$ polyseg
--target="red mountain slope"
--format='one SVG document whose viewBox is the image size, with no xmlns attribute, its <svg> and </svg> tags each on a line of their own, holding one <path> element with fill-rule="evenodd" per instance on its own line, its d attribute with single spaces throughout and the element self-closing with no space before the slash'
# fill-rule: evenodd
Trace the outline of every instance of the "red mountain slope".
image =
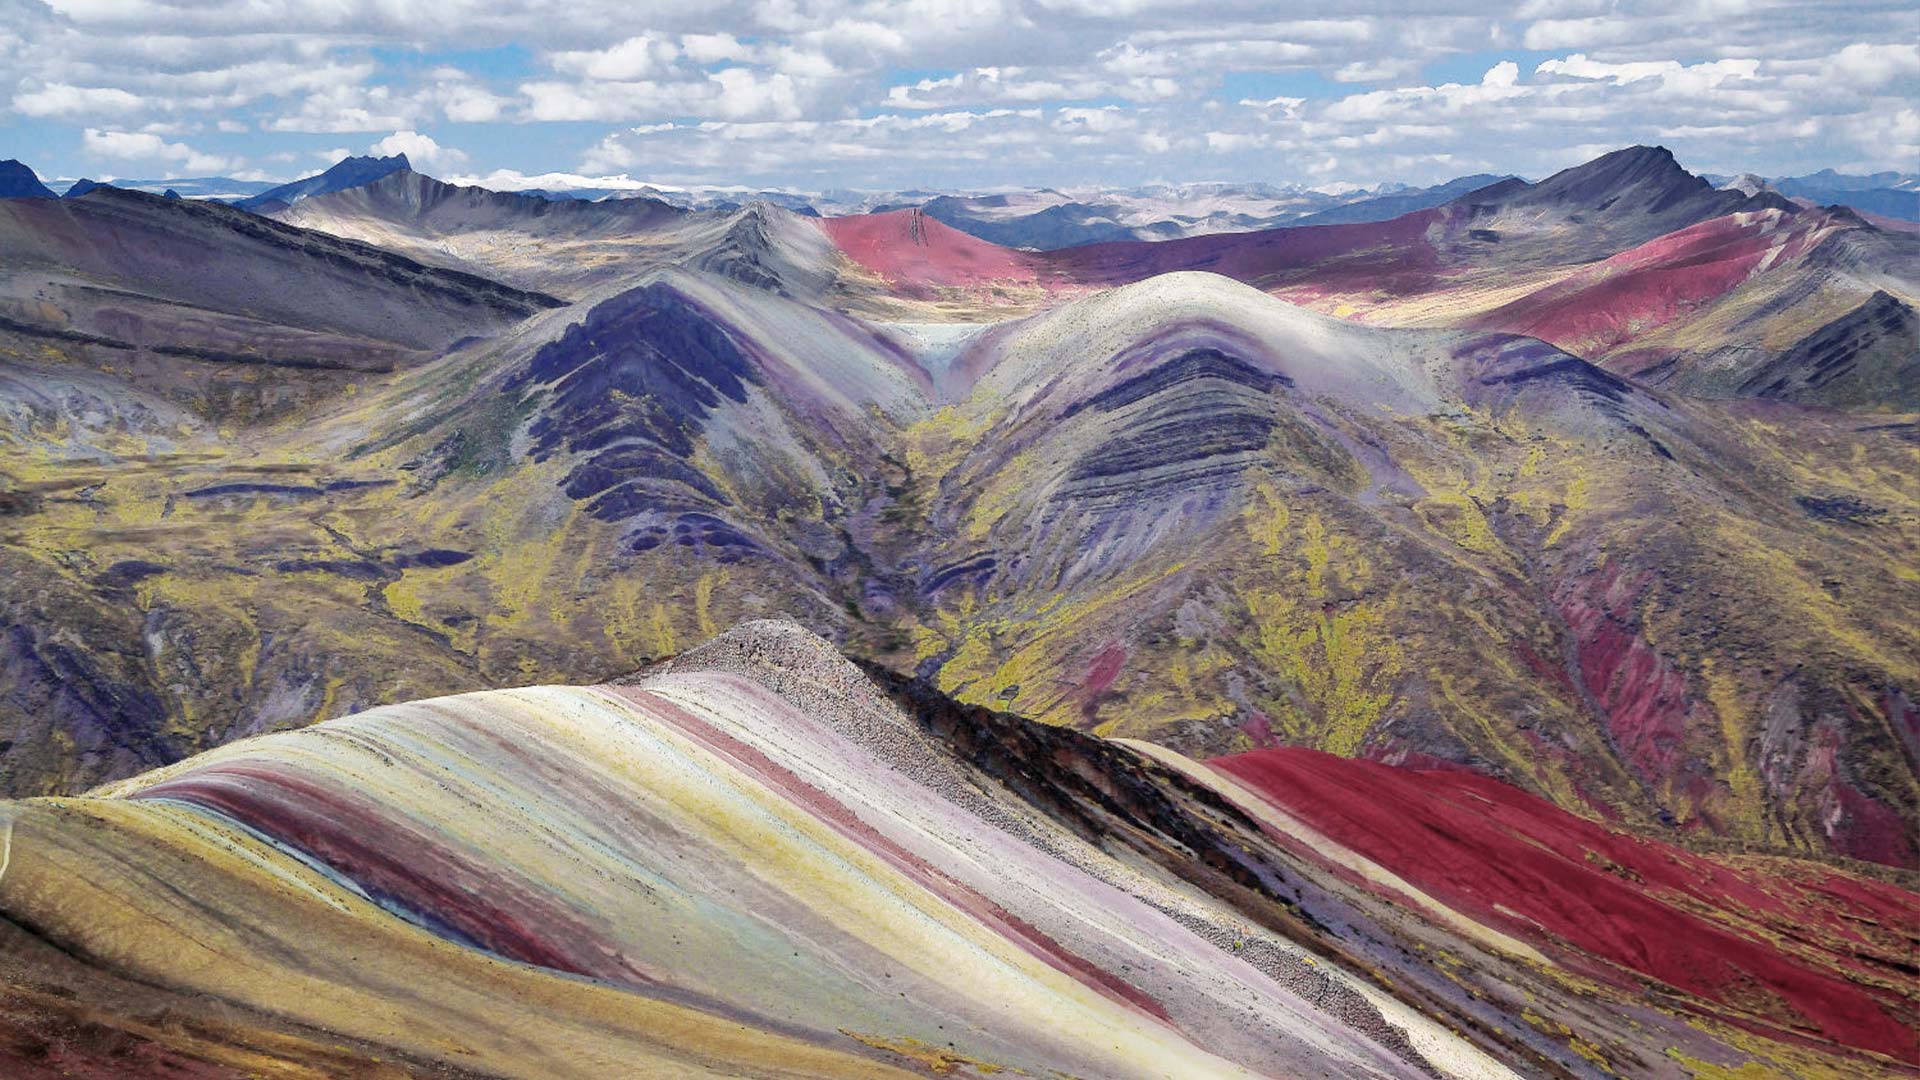
<svg viewBox="0 0 1920 1080">
<path fill-rule="evenodd" d="M 1495 780 L 1465 771 L 1402 768 L 1296 748 L 1256 751 L 1212 760 L 1211 765 L 1338 844 L 1383 866 L 1427 896 L 1485 925 L 1530 942 L 1561 963 L 1626 989 L 1648 980 L 1684 992 L 1730 1023 L 1770 1035 L 1857 1047 L 1920 1065 L 1912 949 L 1920 939 L 1920 914 L 1910 893 L 1844 871 L 1782 862 L 1720 860 L 1608 829 Z M 1373 891 L 1391 892 L 1384 884 L 1362 881 Z"/>
<path fill-rule="evenodd" d="M 1490 312 L 1475 321 L 1477 325 L 1536 336 L 1582 356 L 1593 356 L 1628 342 L 1647 329 L 1670 322 L 1731 292 L 1755 274 L 1797 260 L 1833 230 L 1834 216 L 1818 211 L 1790 214 L 1776 209 L 1712 219 L 1661 237 L 1614 256 L 1567 279 Z"/>
<path fill-rule="evenodd" d="M 970 286 L 997 283 L 1038 283 L 1047 275 L 1037 255 L 998 246 L 947 226 L 915 208 L 875 214 L 827 218 L 819 223 L 830 239 L 853 261 L 885 278 L 905 295 L 917 295 L 931 286 Z"/>
</svg>

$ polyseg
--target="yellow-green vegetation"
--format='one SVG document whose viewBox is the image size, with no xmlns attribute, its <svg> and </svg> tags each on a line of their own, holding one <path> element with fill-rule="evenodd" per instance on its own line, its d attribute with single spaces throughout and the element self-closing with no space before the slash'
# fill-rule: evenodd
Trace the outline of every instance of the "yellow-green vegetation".
<svg viewBox="0 0 1920 1080">
<path fill-rule="evenodd" d="M 1720 774 L 1730 790 L 1731 827 L 1734 835 L 1761 842 L 1779 840 L 1778 834 L 1766 812 L 1761 781 L 1751 762 L 1752 749 L 1749 736 L 1757 727 L 1751 716 L 1753 695 L 1742 691 L 1742 683 L 1722 670 L 1712 656 L 1702 656 L 1701 669 L 1708 699 L 1719 720 L 1724 744 L 1723 754 L 1716 763 Z"/>
<path fill-rule="evenodd" d="M 1836 1062 L 1787 1043 L 1764 1040 L 1727 1026 L 1713 1025 L 1709 1028 L 1718 1039 L 1746 1053 L 1747 1059 L 1732 1065 L 1722 1065 L 1689 1055 L 1676 1048 L 1668 1048 L 1666 1054 L 1694 1080 L 1776 1080 L 1783 1077 L 1792 1077 L 1801 1080 L 1856 1080 L 1865 1066 L 1860 1062 Z M 1696 1021 L 1695 1027 L 1709 1027 Z"/>
<path fill-rule="evenodd" d="M 1031 451 L 1022 451 L 1012 457 L 997 474 L 989 487 L 974 498 L 968 510 L 964 532 L 969 540 L 978 542 L 987 538 L 1001 520 L 1017 506 L 1025 487 L 1033 482 L 1035 470 Z"/>
<path fill-rule="evenodd" d="M 1600 1046 L 1576 1033 L 1565 1023 L 1539 1015 L 1530 1008 L 1523 1008 L 1522 1018 L 1537 1030 L 1565 1041 L 1569 1048 L 1604 1071 L 1613 1072 L 1608 1059 Z"/>
<path fill-rule="evenodd" d="M 918 482 L 937 485 L 981 440 L 1000 418 L 1000 413 L 985 409 L 967 410 L 960 406 L 949 405 L 941 407 L 903 433 L 903 458 Z"/>
<path fill-rule="evenodd" d="M 1261 555 L 1272 557 L 1282 555 L 1291 515 L 1270 478 L 1262 477 L 1252 483 L 1250 496 L 1242 512 L 1246 529 Z"/>
<path fill-rule="evenodd" d="M 695 615 L 696 623 L 703 640 L 719 633 L 723 627 L 714 619 L 713 606 L 713 598 L 716 587 L 720 584 L 720 575 L 716 572 L 701 574 L 696 584 L 695 595 Z"/>
<path fill-rule="evenodd" d="M 1083 666 L 1100 646 L 1096 641 L 1090 649 L 1086 633 L 1113 619 L 1118 612 L 1146 607 L 1154 591 L 1177 585 L 1186 564 L 1174 563 L 1150 573 L 1131 575 L 1072 596 L 1057 593 L 1030 609 L 1007 600 L 984 610 L 976 608 L 970 593 L 958 601 L 962 614 L 939 613 L 951 636 L 942 635 L 951 654 L 939 670 L 941 687 L 970 700 L 1012 709 L 1048 722 L 1070 723 L 1079 718 L 1070 673 L 1076 663 Z M 1173 704 L 1164 687 L 1141 688 L 1162 706 Z M 1188 701 L 1182 711 L 1188 715 L 1199 711 Z"/>
<path fill-rule="evenodd" d="M 1292 741 L 1305 742 L 1338 754 L 1352 756 L 1393 699 L 1402 653 L 1386 629 L 1381 609 L 1390 600 L 1360 598 L 1372 584 L 1372 561 L 1346 537 L 1330 535 L 1320 516 L 1309 514 L 1286 533 L 1284 549 L 1296 555 L 1268 587 L 1250 586 L 1243 595 L 1251 630 L 1247 643 L 1255 660 L 1284 679 L 1299 698 L 1273 701 L 1269 714 Z"/>
</svg>

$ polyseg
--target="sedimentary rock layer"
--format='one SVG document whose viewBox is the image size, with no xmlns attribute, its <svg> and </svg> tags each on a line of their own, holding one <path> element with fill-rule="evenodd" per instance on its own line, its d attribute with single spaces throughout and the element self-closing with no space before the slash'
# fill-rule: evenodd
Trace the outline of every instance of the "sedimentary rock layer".
<svg viewBox="0 0 1920 1080">
<path fill-rule="evenodd" d="M 1300 751 L 1263 751 L 1203 764 L 1151 745 L 1116 743 L 952 702 L 921 681 L 857 668 L 793 624 L 750 623 L 624 684 L 494 691 L 388 706 L 302 730 L 239 742 L 81 797 L 0 804 L 1 1063 L 85 1072 L 143 1060 L 205 1075 L 434 1069 L 489 1075 L 979 1075 L 1376 1077 L 1661 1074 L 1680 1067 L 1886 1070 L 1920 1060 L 1901 948 L 1919 935 L 1909 893 L 1820 867 L 1716 862 L 1613 832 L 1481 777 L 1416 772 Z M 96 1037 L 54 1050 L 35 1033 L 83 1022 Z"/>
</svg>

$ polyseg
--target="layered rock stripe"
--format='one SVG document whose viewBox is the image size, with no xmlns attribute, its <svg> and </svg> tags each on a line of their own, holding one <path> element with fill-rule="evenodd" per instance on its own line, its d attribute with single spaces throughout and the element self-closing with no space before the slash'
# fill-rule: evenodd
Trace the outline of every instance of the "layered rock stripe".
<svg viewBox="0 0 1920 1080">
<path fill-rule="evenodd" d="M 1825 867 L 1715 860 L 1605 829 L 1482 776 L 1397 768 L 1299 750 L 1259 751 L 1203 763 L 1147 743 L 1059 742 L 1016 781 L 932 715 L 915 722 L 819 640 L 787 624 L 740 628 L 630 685 L 493 691 L 385 707 L 303 730 L 239 742 L 81 797 L 6 803 L 0 894 L 8 941 L 0 1048 L 22 1045 L 22 1011 L 55 1008 L 81 988 L 98 997 L 87 1023 L 120 1033 L 107 1045 L 195 1069 L 269 1065 L 284 1074 L 432 1064 L 499 1074 L 843 1075 L 1014 1070 L 1040 1075 L 1506 1076 L 1502 1056 L 1534 1069 L 1711 1075 L 1708 1067 L 1880 1073 L 1920 1060 L 1901 948 L 1920 938 L 1912 894 Z M 103 980 L 135 986 L 185 1023 L 156 1028 L 112 1011 Z M 1263 913 L 1206 867 L 1238 864 L 1268 899 Z M 1094 799 L 1064 817 L 1055 799 L 1088 779 Z M 1143 836 L 1132 805 L 1174 814 Z M 995 742 L 1028 739 L 1009 717 Z M 1206 841 L 1202 819 L 1230 832 Z"/>
<path fill-rule="evenodd" d="M 386 707 L 303 730 L 236 743 L 81 798 L 8 803 L 0 904 L 10 920 L 71 955 L 145 980 L 428 1059 L 470 1060 L 480 1070 L 552 1075 L 614 1068 L 847 1075 L 932 1061 L 1097 1076 L 1420 1075 L 1422 1070 L 1116 886 L 984 820 L 938 789 L 959 774 L 916 776 L 862 743 L 919 742 L 916 730 L 875 731 L 871 715 L 807 713 L 755 681 L 722 670 L 660 674 L 635 686 L 495 691 Z"/>
</svg>

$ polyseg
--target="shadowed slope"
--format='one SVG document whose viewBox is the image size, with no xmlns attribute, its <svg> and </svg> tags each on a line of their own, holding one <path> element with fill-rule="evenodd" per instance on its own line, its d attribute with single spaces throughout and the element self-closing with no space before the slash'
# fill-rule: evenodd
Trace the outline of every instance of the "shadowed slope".
<svg viewBox="0 0 1920 1080">
<path fill-rule="evenodd" d="M 1665 147 L 1636 146 L 1615 151 L 1532 184 L 1514 179 L 1467 195 L 1451 205 L 1464 224 L 1488 236 L 1465 236 L 1464 240 L 1499 243 L 1509 259 L 1551 244 L 1559 262 L 1582 262 L 1600 258 L 1697 223 L 1732 213 L 1773 209 L 1791 212 L 1794 206 L 1774 192 L 1752 195 L 1736 190 L 1716 190 L 1711 183 L 1684 170 Z M 1514 251 L 1514 241 L 1521 241 L 1522 252 Z"/>
<path fill-rule="evenodd" d="M 234 208 L 102 187 L 76 199 L 0 202 L 0 241 L 8 255 L 0 274 L 0 342 L 11 359 L 58 368 L 66 364 L 124 372 L 135 385 L 178 401 L 212 419 L 241 422 L 281 415 L 342 389 L 355 379 L 421 363 L 463 338 L 491 335 L 560 301 L 466 273 L 430 267 L 381 249 L 279 224 Z"/>
<path fill-rule="evenodd" d="M 761 204 L 735 212 L 684 213 L 647 200 L 557 201 L 455 188 L 404 170 L 347 190 L 308 199 L 281 213 L 288 220 L 399 248 L 418 258 L 592 298 L 599 286 L 671 265 L 693 266 L 785 295 L 856 312 L 910 320 L 978 318 L 991 311 L 1028 312 L 1068 296 L 1185 269 L 1221 273 L 1302 304 L 1384 325 L 1492 327 L 1539 335 L 1577 355 L 1678 391 L 1713 396 L 1741 394 L 1754 372 L 1879 290 L 1907 303 L 1914 297 L 1911 241 L 1873 229 L 1849 210 L 1802 210 L 1768 190 L 1716 189 L 1686 171 L 1662 148 L 1635 147 L 1603 156 L 1535 184 L 1506 180 L 1391 220 L 1197 236 L 1164 242 L 1113 242 L 1056 251 L 1016 250 L 977 238 L 935 220 L 949 204 L 815 220 Z M 1881 396 L 1899 379 L 1871 352 L 1861 375 L 1825 392 L 1827 400 L 1900 407 Z M 1009 196 L 972 201 L 989 216 L 1006 212 Z"/>
<path fill-rule="evenodd" d="M 1912 305 L 1878 290 L 1861 305 L 1796 342 L 1787 352 L 1749 376 L 1739 389 L 1762 397 L 1809 401 L 1845 406 L 1920 408 L 1920 316 Z"/>
<path fill-rule="evenodd" d="M 1451 277 L 1496 261 L 1506 270 L 1575 264 L 1605 257 L 1675 230 L 1737 211 L 1795 210 L 1779 196 L 1722 192 L 1686 171 L 1662 148 L 1635 147 L 1601 157 L 1532 185 L 1514 178 L 1463 194 L 1443 205 L 1382 221 L 1291 227 L 1160 241 L 1120 241 L 1042 252 L 1016 251 L 975 239 L 909 210 L 825 219 L 820 225 L 851 260 L 869 268 L 903 291 L 1016 283 L 1047 285 L 1117 285 L 1180 270 L 1208 270 L 1269 290 L 1290 287 L 1329 293 L 1375 292 L 1398 297 L 1440 289 Z"/>
<path fill-rule="evenodd" d="M 682 267 L 710 272 L 786 296 L 815 300 L 826 294 L 840 276 L 831 245 L 813 220 L 762 202 L 736 209 L 689 212 L 650 198 L 594 200 L 556 199 L 453 185 L 403 169 L 366 185 L 302 201 L 272 215 L 291 223 L 399 250 L 426 263 L 457 267 L 526 286 L 549 289 L 590 303 L 663 268 Z"/>
<path fill-rule="evenodd" d="M 180 434 L 164 402 L 115 394 L 101 375 L 64 397 L 21 390 L 7 437 L 38 449 L 9 467 L 10 580 L 29 583 L 6 606 L 10 789 L 59 792 L 249 733 L 305 723 L 387 700 L 496 685 L 607 678 L 741 619 L 788 612 L 861 654 L 929 675 L 955 695 L 1061 723 L 1163 741 L 1198 754 L 1288 743 L 1370 758 L 1461 762 L 1554 800 L 1726 844 L 1912 864 L 1914 640 L 1911 563 L 1920 504 L 1906 430 L 1783 405 L 1703 405 L 1652 392 L 1533 339 L 1485 332 L 1383 330 L 1316 315 L 1214 274 L 1171 274 L 996 326 L 889 329 L 712 273 L 670 272 L 528 320 L 506 335 L 373 381 L 288 425 L 250 427 L 240 445 Z"/>
<path fill-rule="evenodd" d="M 96 283 L 196 307 L 259 318 L 282 326 L 345 332 L 415 348 L 434 348 L 475 331 L 498 327 L 555 304 L 551 299 L 471 275 L 428 267 L 380 249 L 282 225 L 218 204 L 186 202 L 104 187 L 76 200 L 23 200 L 0 205 L 0 233 L 8 242 L 10 271 L 80 275 Z M 400 294 L 403 289 L 420 295 L 419 301 Z"/>
<path fill-rule="evenodd" d="M 260 213 L 274 213 L 310 198 L 371 183 L 394 173 L 407 171 L 411 165 L 404 153 L 386 157 L 346 157 L 321 173 L 270 189 L 237 202 L 240 208 Z"/>
<path fill-rule="evenodd" d="M 1920 242 L 1873 228 L 1848 211 L 1805 210 L 1795 214 L 1770 209 L 1713 219 L 1640 245 L 1473 318 L 1471 323 L 1535 335 L 1614 370 L 1672 390 L 1714 397 L 1759 396 L 1882 410 L 1915 407 L 1906 360 L 1914 350 L 1913 330 L 1897 314 L 1906 304 L 1895 295 L 1920 295 Z M 1872 312 L 1854 316 L 1874 297 L 1884 298 Z"/>
</svg>

